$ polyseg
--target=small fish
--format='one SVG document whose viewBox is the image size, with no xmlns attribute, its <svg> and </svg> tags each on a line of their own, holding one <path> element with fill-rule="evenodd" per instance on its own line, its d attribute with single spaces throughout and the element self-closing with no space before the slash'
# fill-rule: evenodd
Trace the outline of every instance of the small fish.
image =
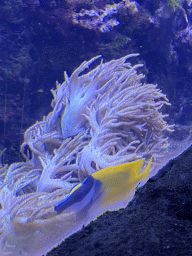
<svg viewBox="0 0 192 256">
<path fill-rule="evenodd" d="M 96 172 L 89 176 L 81 183 L 74 188 L 67 197 L 54 207 L 54 210 L 59 214 L 63 212 L 63 211 L 68 212 L 73 211 L 77 213 L 81 212 L 85 209 L 88 210 L 97 200 L 100 203 L 96 205 L 104 209 L 108 206 L 115 204 L 126 198 L 134 192 L 136 187 L 141 180 L 146 180 L 148 177 L 152 159 L 152 157 L 145 169 L 141 172 L 142 167 L 144 160 L 142 159 L 135 161 L 102 169 Z"/>
</svg>

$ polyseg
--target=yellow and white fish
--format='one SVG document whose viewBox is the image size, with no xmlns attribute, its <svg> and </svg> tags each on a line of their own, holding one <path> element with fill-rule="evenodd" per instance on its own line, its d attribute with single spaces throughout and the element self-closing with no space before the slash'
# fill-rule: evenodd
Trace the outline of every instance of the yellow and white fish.
<svg viewBox="0 0 192 256">
<path fill-rule="evenodd" d="M 152 159 L 152 157 L 145 169 L 141 173 L 142 166 L 144 161 L 143 159 L 137 160 L 132 162 L 114 166 L 99 170 L 94 173 L 86 178 L 83 182 L 74 187 L 68 196 L 58 204 L 54 208 L 58 215 L 59 214 L 65 211 L 66 213 L 73 211 L 82 219 L 89 210 L 94 204 L 94 208 L 98 213 L 107 210 L 114 210 L 126 206 L 127 204 L 132 198 L 135 192 L 135 189 L 140 181 L 145 180 L 149 177 L 149 173 Z M 95 207 L 100 208 L 100 210 L 95 208 Z"/>
</svg>

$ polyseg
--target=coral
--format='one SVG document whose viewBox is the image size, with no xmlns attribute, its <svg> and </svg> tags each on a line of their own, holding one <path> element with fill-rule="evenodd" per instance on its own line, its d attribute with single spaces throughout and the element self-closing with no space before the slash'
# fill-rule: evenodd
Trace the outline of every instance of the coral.
<svg viewBox="0 0 192 256">
<path fill-rule="evenodd" d="M 123 0 L 116 4 L 106 4 L 102 1 L 76 1 L 62 1 L 58 4 L 57 1 L 49 1 L 43 2 L 27 0 L 23 0 L 23 4 L 26 9 L 30 9 L 33 13 L 34 12 L 39 16 L 46 20 L 50 24 L 55 24 L 57 29 L 64 35 L 69 35 L 72 25 L 78 25 L 82 27 L 96 31 L 103 32 L 107 32 L 111 30 L 115 26 L 120 24 L 116 16 L 119 13 L 134 15 L 138 10 L 136 2 L 131 0 Z"/>
<path fill-rule="evenodd" d="M 111 5 L 107 4 L 104 9 L 100 9 L 96 7 L 94 7 L 94 9 L 89 10 L 83 9 L 78 13 L 74 12 L 72 15 L 73 20 L 71 21 L 74 23 L 86 28 L 91 29 L 102 32 L 106 32 L 110 31 L 113 27 L 121 23 L 116 19 L 111 16 L 123 10 L 132 14 L 132 15 L 138 11 L 135 1 L 126 0 L 122 0 L 120 3 Z"/>
<path fill-rule="evenodd" d="M 173 8 L 174 12 L 175 12 L 177 8 L 180 10 L 183 16 L 184 17 L 187 24 L 189 23 L 188 17 L 186 9 L 190 8 L 189 7 L 187 1 L 183 0 L 170 0 L 168 1 L 168 5 L 169 5 Z"/>
<path fill-rule="evenodd" d="M 141 83 L 144 76 L 136 71 L 143 64 L 132 65 L 126 61 L 131 57 L 135 57 L 139 54 L 131 54 L 122 58 L 105 63 L 101 62 L 97 67 L 88 72 L 84 72 L 93 62 L 97 60 L 100 56 L 84 62 L 76 69 L 69 78 L 65 71 L 65 80 L 63 84 L 56 83 L 56 89 L 51 91 L 54 97 L 52 103 L 53 111 L 41 121 L 36 123 L 25 132 L 24 141 L 21 147 L 21 151 L 27 162 L 15 163 L 9 167 L 1 165 L 0 174 L 0 200 L 1 204 L 0 217 L 0 255 L 41 255 L 59 243 L 68 236 L 81 228 L 99 215 L 103 213 L 103 209 L 93 202 L 91 208 L 87 211 L 82 219 L 77 219 L 77 212 L 74 210 L 57 214 L 55 207 L 67 197 L 73 188 L 91 174 L 95 174 L 98 170 L 142 159 L 143 167 L 148 169 L 147 164 L 152 160 L 149 177 L 158 171 L 159 163 L 165 155 L 167 160 L 169 141 L 166 134 L 172 131 L 173 127 L 165 121 L 166 114 L 161 113 L 162 106 L 170 105 L 166 97 L 156 85 Z M 123 206 L 116 201 L 116 207 L 124 207 L 129 202 L 130 197 Z M 130 193 L 133 197 L 136 183 Z M 135 170 L 138 176 L 140 170 Z"/>
<path fill-rule="evenodd" d="M 178 32 L 176 35 L 177 39 L 183 43 L 183 44 L 190 45 L 191 47 L 192 43 L 192 28 L 189 24 L 189 26 L 187 26 L 187 28 L 183 30 Z"/>
<path fill-rule="evenodd" d="M 173 5 L 174 7 L 174 5 L 178 7 L 180 7 L 184 1 L 182 0 L 170 0 L 168 3 Z"/>
<path fill-rule="evenodd" d="M 143 65 L 141 63 L 130 68 L 130 64 L 124 64 L 119 72 L 119 66 L 128 58 L 125 57 L 119 60 L 115 60 L 105 64 L 101 63 L 98 67 L 87 74 L 80 76 L 79 75 L 84 69 L 88 67 L 95 58 L 88 62 L 83 63 L 72 75 L 69 79 L 66 75 L 66 82 L 60 86 L 56 92 L 53 92 L 55 97 L 54 104 L 60 94 L 66 104 L 61 120 L 63 138 L 67 138 L 75 135 L 82 130 L 86 128 L 90 130 L 91 139 L 89 144 L 83 148 L 79 162 L 81 168 L 80 173 L 84 172 L 85 176 L 108 166 L 134 160 L 140 157 L 150 158 L 152 154 L 155 157 L 162 154 L 167 145 L 167 140 L 163 138 L 162 130 L 171 130 L 168 124 L 163 120 L 164 116 L 159 111 L 163 104 L 169 104 L 164 94 L 154 85 L 149 84 L 141 86 L 140 80 L 145 76 L 137 75 L 135 69 Z M 143 97 L 138 97 L 138 95 L 143 95 Z M 95 83 L 91 78 L 94 77 Z M 125 78 L 128 77 L 128 83 Z M 88 152 L 92 152 L 91 156 Z M 153 102 L 152 98 L 156 99 Z M 135 55 L 128 55 L 130 57 Z"/>
</svg>

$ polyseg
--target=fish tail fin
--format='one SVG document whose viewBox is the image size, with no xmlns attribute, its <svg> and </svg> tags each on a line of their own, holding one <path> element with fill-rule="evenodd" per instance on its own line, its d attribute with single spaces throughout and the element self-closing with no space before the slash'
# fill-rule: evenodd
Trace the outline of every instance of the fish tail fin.
<svg viewBox="0 0 192 256">
<path fill-rule="evenodd" d="M 142 173 L 141 172 L 142 177 L 143 182 L 144 181 L 148 179 L 151 165 L 152 159 L 152 157 L 151 157 L 146 167 Z"/>
</svg>

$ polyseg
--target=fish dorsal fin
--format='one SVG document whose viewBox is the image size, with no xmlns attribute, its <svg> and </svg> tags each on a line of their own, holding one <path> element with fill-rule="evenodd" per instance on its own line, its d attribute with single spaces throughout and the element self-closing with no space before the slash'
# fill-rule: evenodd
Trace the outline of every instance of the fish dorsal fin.
<svg viewBox="0 0 192 256">
<path fill-rule="evenodd" d="M 108 167 L 100 170 L 92 174 L 93 177 L 100 180 L 104 180 L 103 181 L 109 178 L 109 176 L 112 176 L 114 180 L 121 172 L 127 173 L 132 172 L 130 173 L 135 173 L 135 175 L 139 175 L 140 173 L 141 168 L 144 161 L 143 159 L 140 159 L 132 162 L 119 165 Z"/>
</svg>

